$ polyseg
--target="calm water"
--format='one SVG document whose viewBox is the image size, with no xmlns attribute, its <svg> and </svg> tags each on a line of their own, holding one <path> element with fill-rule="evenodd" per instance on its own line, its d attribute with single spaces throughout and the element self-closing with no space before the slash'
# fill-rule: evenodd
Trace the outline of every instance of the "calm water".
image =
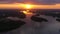
<svg viewBox="0 0 60 34">
<path fill-rule="evenodd" d="M 26 22 L 26 24 L 21 27 L 14 30 L 2 33 L 0 33 L 1 34 L 60 34 L 60 22 L 56 21 L 57 18 L 55 17 L 54 19 L 52 16 L 48 16 L 42 15 L 38 17 L 42 17 L 45 18 L 49 21 L 47 22 L 43 22 L 41 23 L 33 21 L 30 19 L 33 14 L 26 14 L 26 18 L 24 19 L 19 19 Z"/>
</svg>

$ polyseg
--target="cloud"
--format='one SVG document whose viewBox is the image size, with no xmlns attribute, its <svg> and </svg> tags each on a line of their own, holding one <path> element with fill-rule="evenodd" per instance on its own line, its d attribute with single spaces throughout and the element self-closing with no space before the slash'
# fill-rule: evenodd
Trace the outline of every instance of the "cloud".
<svg viewBox="0 0 60 34">
<path fill-rule="evenodd" d="M 53 4 L 60 3 L 60 0 L 0 0 L 0 4 L 1 3 L 5 2 L 4 1 L 8 3 L 13 2 L 18 2 L 25 3 L 30 2 L 34 4 Z M 3 2 L 1 2 L 1 1 L 2 1 Z"/>
<path fill-rule="evenodd" d="M 54 0 L 30 0 L 26 1 L 22 1 L 25 3 L 29 2 L 35 4 L 55 4 L 57 2 L 55 1 L 59 2 L 56 0 L 57 1 Z"/>
</svg>

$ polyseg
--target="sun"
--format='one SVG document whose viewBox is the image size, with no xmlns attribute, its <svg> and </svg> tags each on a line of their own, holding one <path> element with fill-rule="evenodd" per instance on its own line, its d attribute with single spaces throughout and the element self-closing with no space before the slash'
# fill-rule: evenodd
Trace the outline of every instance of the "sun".
<svg viewBox="0 0 60 34">
<path fill-rule="evenodd" d="M 27 4 L 26 7 L 27 8 L 31 8 L 31 5 Z"/>
<path fill-rule="evenodd" d="M 25 9 L 32 9 L 33 7 L 33 5 L 31 4 L 21 4 L 22 8 Z"/>
<path fill-rule="evenodd" d="M 33 6 L 29 4 L 25 4 L 25 8 L 27 9 L 31 9 L 32 7 Z"/>
</svg>

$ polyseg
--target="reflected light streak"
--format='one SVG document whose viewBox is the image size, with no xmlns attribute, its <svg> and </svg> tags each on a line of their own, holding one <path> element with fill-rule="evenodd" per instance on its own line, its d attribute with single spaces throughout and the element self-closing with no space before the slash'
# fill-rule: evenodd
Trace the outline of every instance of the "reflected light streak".
<svg viewBox="0 0 60 34">
<path fill-rule="evenodd" d="M 28 10 L 24 11 L 21 11 L 25 14 L 34 14 L 32 12 L 28 12 L 30 11 Z"/>
</svg>

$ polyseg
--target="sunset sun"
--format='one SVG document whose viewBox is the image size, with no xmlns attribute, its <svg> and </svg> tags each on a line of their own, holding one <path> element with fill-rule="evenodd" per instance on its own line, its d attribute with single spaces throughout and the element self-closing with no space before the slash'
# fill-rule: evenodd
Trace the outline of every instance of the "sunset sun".
<svg viewBox="0 0 60 34">
<path fill-rule="evenodd" d="M 28 4 L 27 3 L 24 7 L 27 9 L 31 9 L 32 7 L 32 5 Z"/>
</svg>

